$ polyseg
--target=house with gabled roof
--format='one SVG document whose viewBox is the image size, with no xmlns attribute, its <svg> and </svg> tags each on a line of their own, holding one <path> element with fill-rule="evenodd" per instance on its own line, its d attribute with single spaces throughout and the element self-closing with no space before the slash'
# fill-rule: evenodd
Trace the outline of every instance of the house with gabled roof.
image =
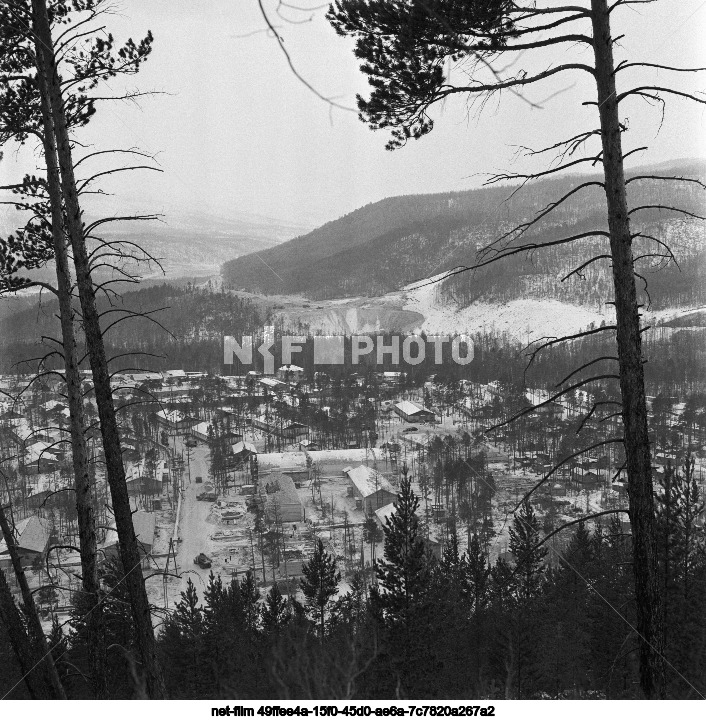
<svg viewBox="0 0 706 721">
<path fill-rule="evenodd" d="M 132 514 L 132 520 L 138 547 L 142 568 L 149 567 L 149 559 L 154 543 L 156 523 L 156 513 L 138 510 Z M 100 547 L 104 559 L 114 559 L 119 557 L 119 540 L 116 528 L 110 528 L 107 532 L 104 540 Z"/>
<path fill-rule="evenodd" d="M 403 400 L 396 403 L 393 408 L 396 414 L 404 420 L 408 422 L 427 423 L 434 423 L 435 419 L 435 413 L 429 409 L 407 400 Z"/>
<path fill-rule="evenodd" d="M 156 415 L 158 423 L 170 429 L 180 431 L 186 430 L 197 424 L 198 421 L 187 416 L 182 411 L 176 410 L 160 410 Z"/>
<path fill-rule="evenodd" d="M 44 559 L 49 548 L 51 525 L 49 520 L 33 515 L 18 522 L 15 528 L 16 548 L 23 566 L 30 566 L 38 557 Z M 10 555 L 7 546 L 3 538 L 0 542 L 0 567 L 6 567 L 10 565 Z"/>
<path fill-rule="evenodd" d="M 295 523 L 303 521 L 303 505 L 292 478 L 283 474 L 274 474 L 261 479 L 267 493 L 267 499 L 265 505 L 265 513 L 268 520 L 283 523 Z"/>
<path fill-rule="evenodd" d="M 383 475 L 371 467 L 362 464 L 357 467 L 347 467 L 342 470 L 348 478 L 350 483 L 350 493 L 357 501 L 362 509 L 367 513 L 371 513 L 397 500 L 397 493 L 393 490 L 388 481 Z"/>
</svg>

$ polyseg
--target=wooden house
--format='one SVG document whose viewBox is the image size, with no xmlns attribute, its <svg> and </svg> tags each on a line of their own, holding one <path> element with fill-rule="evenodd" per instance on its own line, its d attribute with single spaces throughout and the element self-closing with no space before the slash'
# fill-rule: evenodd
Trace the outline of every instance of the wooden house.
<svg viewBox="0 0 706 721">
<path fill-rule="evenodd" d="M 149 566 L 149 559 L 154 543 L 156 520 L 156 516 L 155 512 L 137 511 L 132 514 L 133 525 L 138 544 L 138 550 L 141 560 L 142 567 L 145 568 Z M 117 531 L 111 527 L 107 532 L 104 542 L 99 546 L 105 559 L 111 558 L 116 559 L 119 554 L 119 544 Z"/>
<path fill-rule="evenodd" d="M 182 412 L 178 410 L 166 411 L 168 410 L 161 410 L 156 414 L 157 422 L 170 430 L 175 430 L 179 432 L 185 431 L 197 424 L 197 421 L 187 416 Z"/>
<path fill-rule="evenodd" d="M 35 516 L 31 516 L 16 523 L 16 547 L 22 566 L 31 566 L 39 558 L 43 560 L 46 556 L 50 543 L 50 535 L 51 525 L 49 520 Z M 10 565 L 10 555 L 6 544 L 3 539 L 0 543 L 0 567 L 6 567 Z"/>
<path fill-rule="evenodd" d="M 435 419 L 434 412 L 424 407 L 409 401 L 404 400 L 395 404 L 393 408 L 396 414 L 406 421 L 412 423 L 434 423 Z"/>
<path fill-rule="evenodd" d="M 289 476 L 282 474 L 273 474 L 262 479 L 268 495 L 265 505 L 265 514 L 270 522 L 289 523 L 296 523 L 303 521 L 303 505 L 295 486 L 294 482 Z"/>
<path fill-rule="evenodd" d="M 350 467 L 343 469 L 350 482 L 351 495 L 358 501 L 361 508 L 367 513 L 371 513 L 397 500 L 397 493 L 393 490 L 385 477 L 374 469 L 363 464 L 355 468 Z"/>
</svg>

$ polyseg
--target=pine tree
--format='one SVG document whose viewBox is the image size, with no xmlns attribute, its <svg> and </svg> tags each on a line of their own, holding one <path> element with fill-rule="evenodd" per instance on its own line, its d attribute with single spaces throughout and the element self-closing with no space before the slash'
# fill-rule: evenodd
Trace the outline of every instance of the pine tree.
<svg viewBox="0 0 706 721">
<path fill-rule="evenodd" d="M 697 521 L 704 509 L 694 474 L 694 461 L 690 458 L 685 461 L 679 473 L 669 465 L 661 482 L 661 490 L 656 494 L 657 504 L 658 561 L 664 592 L 665 624 L 665 647 L 672 664 L 677 666 L 683 675 L 698 678 L 697 669 L 706 667 L 706 629 L 700 610 L 706 596 L 706 532 Z M 689 690 L 680 677 L 672 675 L 668 680 L 669 695 L 678 697 Z"/>
<path fill-rule="evenodd" d="M 539 683 L 554 697 L 566 696 L 581 697 L 587 689 L 592 688 L 590 651 L 591 645 L 591 618 L 588 609 L 591 591 L 589 585 L 594 574 L 594 543 L 584 523 L 579 523 L 565 554 L 559 570 L 552 575 L 550 586 L 542 600 L 544 606 L 540 615 L 546 621 L 539 636 L 538 670 Z"/>
<path fill-rule="evenodd" d="M 474 613 L 478 613 L 488 602 L 490 574 L 491 570 L 481 545 L 478 535 L 473 535 L 469 546 L 465 555 L 466 587 Z"/>
<path fill-rule="evenodd" d="M 517 593 L 519 600 L 528 601 L 539 593 L 543 578 L 543 560 L 547 553 L 547 549 L 543 547 L 537 547 L 540 540 L 540 527 L 539 522 L 529 501 L 525 500 L 516 514 L 509 532 L 510 540 L 510 550 L 514 556 Z"/>
<path fill-rule="evenodd" d="M 171 697 L 196 698 L 203 692 L 203 676 L 202 672 L 203 642 L 205 627 L 204 610 L 200 604 L 197 592 L 191 578 L 188 578 L 186 591 L 181 591 L 181 599 L 177 604 L 174 611 L 165 623 L 160 640 L 161 651 L 165 658 L 165 667 L 168 671 L 168 685 Z"/>
<path fill-rule="evenodd" d="M 384 559 L 377 562 L 376 573 L 381 589 L 374 594 L 375 604 L 390 623 L 399 623 L 408 626 L 414 604 L 421 599 L 429 581 L 430 562 L 426 553 L 423 539 L 419 532 L 419 520 L 416 513 L 420 503 L 412 489 L 410 476 L 405 469 L 400 486 L 400 491 L 394 512 L 388 517 L 385 526 Z"/>
<path fill-rule="evenodd" d="M 199 604 L 199 600 L 197 592 L 190 577 L 187 581 L 187 590 L 181 593 L 181 600 L 177 605 L 174 613 L 172 619 L 183 635 L 192 639 L 197 638 L 203 631 L 204 624 L 203 609 Z"/>
<path fill-rule="evenodd" d="M 282 595 L 277 584 L 274 584 L 268 593 L 261 611 L 261 619 L 263 632 L 268 637 L 276 637 L 287 625 L 291 618 L 291 610 L 288 601 Z"/>
<path fill-rule="evenodd" d="M 336 569 L 336 563 L 334 558 L 324 550 L 323 542 L 319 540 L 311 560 L 302 567 L 303 578 L 300 582 L 301 589 L 305 597 L 307 610 L 315 624 L 318 624 L 320 639 L 323 639 L 325 631 L 325 614 L 333 597 L 337 593 L 341 575 Z"/>
<path fill-rule="evenodd" d="M 235 689 L 241 697 L 258 697 L 259 679 L 256 670 L 259 665 L 257 645 L 259 613 L 258 605 L 259 593 L 250 572 L 242 581 L 235 579 L 228 585 L 224 584 L 220 576 L 216 577 L 211 572 L 208 585 L 204 595 L 206 603 L 204 611 L 204 655 L 210 669 L 214 693 L 219 696 Z"/>
</svg>

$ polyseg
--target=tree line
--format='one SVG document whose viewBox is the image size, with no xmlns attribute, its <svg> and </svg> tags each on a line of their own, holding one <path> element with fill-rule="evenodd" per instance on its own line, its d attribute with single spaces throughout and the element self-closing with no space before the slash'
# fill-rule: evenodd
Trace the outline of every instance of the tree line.
<svg viewBox="0 0 706 721">
<path fill-rule="evenodd" d="M 463 554 L 453 527 L 439 559 L 432 554 L 420 529 L 419 502 L 405 473 L 396 507 L 385 526 L 385 558 L 376 562 L 373 583 L 359 570 L 343 590 L 336 559 L 320 540 L 304 568 L 298 588 L 273 586 L 264 595 L 251 574 L 229 580 L 212 575 L 202 590 L 189 581 L 177 606 L 162 621 L 157 648 L 165 673 L 166 691 L 171 698 L 365 699 L 506 698 L 541 699 L 640 698 L 634 593 L 631 584 L 629 527 L 615 514 L 571 526 L 565 544 L 540 544 L 545 536 L 531 503 L 524 501 L 510 521 L 508 552 L 491 564 L 476 534 Z M 666 695 L 670 698 L 700 698 L 706 691 L 706 627 L 701 610 L 706 587 L 706 534 L 698 520 L 704 509 L 689 461 L 681 468 L 670 468 L 656 495 L 656 528 L 659 576 L 665 604 Z M 105 609 L 111 698 L 138 697 L 146 691 L 137 681 L 130 651 L 137 644 L 124 589 L 116 585 Z M 79 604 L 67 632 L 56 623 L 49 638 L 58 671 L 69 697 L 82 698 L 86 695 L 87 632 Z M 0 689 L 6 690 L 20 674 L 4 635 L 0 635 Z M 116 568 L 106 581 L 116 583 L 121 574 Z M 20 685 L 12 695 L 25 693 Z"/>
</svg>

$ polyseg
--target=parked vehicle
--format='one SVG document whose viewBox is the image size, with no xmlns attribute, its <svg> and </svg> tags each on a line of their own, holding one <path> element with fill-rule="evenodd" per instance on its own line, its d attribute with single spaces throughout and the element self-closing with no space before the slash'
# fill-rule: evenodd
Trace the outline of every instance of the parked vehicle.
<svg viewBox="0 0 706 721">
<path fill-rule="evenodd" d="M 197 555 L 194 559 L 194 564 L 198 565 L 200 568 L 205 569 L 211 568 L 212 564 L 211 560 L 206 554 L 202 552 Z"/>
</svg>

